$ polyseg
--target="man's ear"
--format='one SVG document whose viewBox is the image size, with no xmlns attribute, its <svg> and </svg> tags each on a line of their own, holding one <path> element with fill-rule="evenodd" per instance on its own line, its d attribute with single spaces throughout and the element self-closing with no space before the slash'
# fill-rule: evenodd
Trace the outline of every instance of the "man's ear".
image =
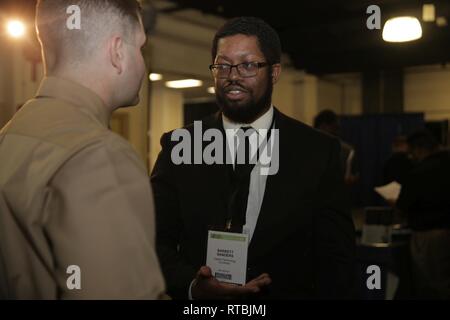
<svg viewBox="0 0 450 320">
<path fill-rule="evenodd" d="M 109 51 L 110 59 L 112 66 L 116 69 L 117 73 L 117 74 L 121 74 L 123 69 L 124 51 L 123 52 L 124 44 L 122 38 L 118 36 L 115 36 L 111 38 L 109 46 Z"/>
<path fill-rule="evenodd" d="M 276 64 L 272 65 L 272 73 L 271 75 L 272 79 L 272 83 L 274 84 L 278 82 L 281 72 L 281 64 L 277 63 L 279 64 Z"/>
</svg>

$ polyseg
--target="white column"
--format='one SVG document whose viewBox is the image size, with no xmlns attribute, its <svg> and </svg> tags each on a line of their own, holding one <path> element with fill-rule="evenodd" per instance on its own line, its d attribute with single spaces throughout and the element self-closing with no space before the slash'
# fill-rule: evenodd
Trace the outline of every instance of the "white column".
<svg viewBox="0 0 450 320">
<path fill-rule="evenodd" d="M 309 74 L 303 73 L 302 78 L 295 82 L 294 98 L 296 102 L 296 105 L 294 111 L 294 118 L 295 118 L 307 124 L 312 125 L 315 115 L 319 112 L 318 95 L 318 81 L 317 77 Z"/>
<path fill-rule="evenodd" d="M 183 126 L 184 111 L 183 104 L 183 96 L 181 91 L 165 88 L 162 83 L 157 82 L 152 85 L 150 111 L 150 123 L 149 140 L 150 144 L 149 148 L 150 152 L 149 156 L 150 164 L 150 168 L 152 168 L 161 149 L 160 140 L 162 134 L 169 131 Z"/>
</svg>

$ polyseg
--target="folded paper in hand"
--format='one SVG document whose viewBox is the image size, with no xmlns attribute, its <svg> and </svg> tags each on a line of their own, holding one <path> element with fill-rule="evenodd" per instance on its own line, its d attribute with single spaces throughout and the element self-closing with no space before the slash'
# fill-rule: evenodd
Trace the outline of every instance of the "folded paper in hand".
<svg viewBox="0 0 450 320">
<path fill-rule="evenodd" d="M 376 192 L 381 195 L 384 199 L 388 200 L 392 200 L 396 201 L 398 198 L 401 190 L 401 186 L 398 182 L 394 181 L 384 186 L 376 187 L 375 190 Z"/>
</svg>

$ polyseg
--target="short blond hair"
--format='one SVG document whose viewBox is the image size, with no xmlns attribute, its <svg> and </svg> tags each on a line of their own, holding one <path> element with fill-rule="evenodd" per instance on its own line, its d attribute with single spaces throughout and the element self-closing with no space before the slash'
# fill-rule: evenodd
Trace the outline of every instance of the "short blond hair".
<svg viewBox="0 0 450 320">
<path fill-rule="evenodd" d="M 41 45 L 43 50 L 44 56 L 49 55 L 53 57 L 51 69 L 59 65 L 76 62 L 80 63 L 89 58 L 98 46 L 98 42 L 112 32 L 121 32 L 125 38 L 129 39 L 133 37 L 135 28 L 139 27 L 141 20 L 141 7 L 138 1 L 134 0 L 39 0 L 36 9 L 36 28 Z M 70 30 L 67 27 L 67 21 L 70 16 L 67 12 L 68 7 L 73 5 L 79 6 L 81 13 L 81 29 Z"/>
</svg>

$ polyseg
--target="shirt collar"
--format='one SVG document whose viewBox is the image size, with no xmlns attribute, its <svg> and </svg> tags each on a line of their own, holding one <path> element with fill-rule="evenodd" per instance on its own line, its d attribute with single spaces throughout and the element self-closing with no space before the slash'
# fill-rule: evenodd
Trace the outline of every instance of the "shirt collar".
<svg viewBox="0 0 450 320">
<path fill-rule="evenodd" d="M 43 79 L 37 93 L 37 97 L 48 97 L 60 99 L 65 101 L 80 108 L 80 110 L 86 113 L 98 121 L 107 128 L 109 124 L 111 113 L 107 108 L 100 97 L 92 91 L 85 87 L 75 82 L 68 80 L 50 76 Z"/>
<path fill-rule="evenodd" d="M 274 109 L 272 104 L 271 106 L 263 115 L 253 122 L 249 124 L 237 123 L 235 123 L 230 120 L 224 115 L 222 116 L 223 126 L 225 130 L 229 129 L 234 130 L 236 130 L 242 127 L 246 127 L 250 126 L 255 129 L 258 130 L 264 129 L 269 130 L 271 126 L 274 114 Z"/>
</svg>

